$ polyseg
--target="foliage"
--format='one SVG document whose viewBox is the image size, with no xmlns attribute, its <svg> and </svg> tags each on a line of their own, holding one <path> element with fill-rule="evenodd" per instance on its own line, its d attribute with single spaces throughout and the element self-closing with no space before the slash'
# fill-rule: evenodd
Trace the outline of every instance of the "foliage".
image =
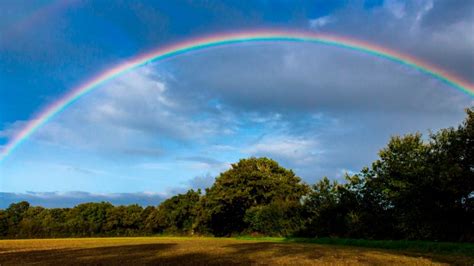
<svg viewBox="0 0 474 266">
<path fill-rule="evenodd" d="M 372 168 L 363 171 L 366 193 L 376 194 L 378 198 L 378 203 L 391 217 L 395 233 L 403 238 L 412 239 L 457 240 L 473 240 L 474 211 L 473 207 L 474 185 L 474 163 L 473 159 L 474 115 L 472 110 L 467 110 L 467 119 L 457 129 L 451 128 L 441 130 L 437 133 L 430 135 L 429 141 L 423 141 L 421 134 L 412 134 L 401 137 L 395 137 L 391 139 L 387 147 L 380 151 L 380 159 L 372 164 Z"/>
<path fill-rule="evenodd" d="M 244 222 L 248 225 L 247 232 L 252 233 L 258 233 L 269 236 L 285 236 L 292 235 L 302 229 L 304 222 L 301 218 L 302 206 L 298 201 L 276 201 L 266 205 L 262 205 L 249 208 L 246 212 L 244 218 Z"/>
<path fill-rule="evenodd" d="M 185 194 L 181 194 L 174 196 L 160 204 L 157 209 L 151 212 L 148 218 L 148 221 L 151 225 L 151 230 L 155 233 L 184 234 L 193 234 L 193 226 L 197 212 L 197 205 L 200 199 L 201 191 L 190 190 Z"/>
<path fill-rule="evenodd" d="M 232 165 L 231 169 L 221 174 L 216 179 L 215 183 L 207 190 L 202 203 L 202 211 L 200 217 L 199 223 L 204 224 L 212 234 L 221 236 L 226 235 L 239 234 L 249 229 L 249 219 L 245 219 L 246 213 L 249 211 L 255 214 L 256 209 L 250 210 L 253 208 L 261 208 L 279 201 L 283 204 L 297 204 L 308 189 L 293 172 L 282 167 L 276 162 L 267 158 L 250 158 L 241 160 L 237 163 Z M 259 215 L 259 219 L 272 218 L 269 216 L 265 216 Z M 288 228 L 282 228 L 279 230 L 291 230 Z M 248 217 L 254 217 L 255 215 L 248 214 Z M 272 207 L 264 207 L 268 209 Z"/>
<path fill-rule="evenodd" d="M 314 185 L 305 202 L 305 210 L 307 225 L 301 235 L 324 237 L 331 236 L 376 239 L 417 239 L 453 241 L 473 241 L 474 215 L 474 165 L 473 158 L 474 112 L 469 108 L 466 120 L 457 128 L 443 129 L 436 133 L 431 133 L 428 140 L 424 140 L 420 133 L 392 137 L 387 146 L 379 152 L 380 158 L 374 162 L 370 168 L 364 168 L 359 175 L 346 176 L 347 182 L 342 185 L 325 178 Z"/>
</svg>

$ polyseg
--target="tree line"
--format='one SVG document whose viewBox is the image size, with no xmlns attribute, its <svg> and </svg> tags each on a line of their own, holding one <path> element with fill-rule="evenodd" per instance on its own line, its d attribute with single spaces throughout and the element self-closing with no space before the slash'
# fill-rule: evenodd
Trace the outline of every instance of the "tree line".
<svg viewBox="0 0 474 266">
<path fill-rule="evenodd" d="M 380 150 L 378 159 L 359 173 L 345 176 L 346 182 L 331 181 L 325 177 L 312 186 L 303 182 L 293 171 L 281 167 L 276 161 L 266 158 L 250 158 L 241 160 L 219 175 L 212 186 L 203 191 L 190 190 L 186 193 L 173 196 L 157 206 L 142 207 L 138 205 L 116 206 L 106 202 L 81 204 L 71 208 L 47 208 L 32 206 L 27 202 L 14 203 L 0 212 L 0 237 L 5 238 L 115 236 L 135 236 L 160 234 L 229 236 L 246 234 L 272 236 L 332 237 L 379 239 L 407 239 L 474 242 L 474 108 L 466 109 L 467 117 L 458 127 L 442 129 L 425 137 L 418 133 L 392 137 L 386 147 Z"/>
</svg>

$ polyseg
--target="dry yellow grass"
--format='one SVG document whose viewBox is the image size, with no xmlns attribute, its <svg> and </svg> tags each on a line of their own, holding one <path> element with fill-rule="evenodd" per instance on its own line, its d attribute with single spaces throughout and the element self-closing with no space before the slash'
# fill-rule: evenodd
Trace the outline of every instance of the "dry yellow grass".
<svg viewBox="0 0 474 266">
<path fill-rule="evenodd" d="M 330 246 L 314 244 L 288 243 L 266 241 L 244 240 L 220 238 L 137 237 L 139 238 L 94 238 L 72 239 L 0 240 L 0 265 L 27 264 L 45 264 L 54 265 L 77 264 L 160 264 L 164 265 L 179 264 L 223 265 L 236 264 L 255 264 L 344 265 L 442 265 L 450 262 L 469 263 L 465 258 L 453 258 L 427 254 L 423 255 L 364 248 Z"/>
</svg>

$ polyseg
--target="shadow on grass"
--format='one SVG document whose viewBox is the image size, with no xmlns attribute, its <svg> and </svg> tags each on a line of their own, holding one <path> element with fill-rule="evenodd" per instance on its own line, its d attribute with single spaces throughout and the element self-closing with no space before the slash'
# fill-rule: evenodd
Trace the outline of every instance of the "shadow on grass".
<svg viewBox="0 0 474 266">
<path fill-rule="evenodd" d="M 255 257 L 255 255 L 264 250 L 270 253 L 270 258 L 282 258 L 286 257 L 286 261 L 293 259 L 294 261 L 305 260 L 310 260 L 317 264 L 366 264 L 385 265 L 408 264 L 408 260 L 403 259 L 404 256 L 418 259 L 423 258 L 427 259 L 433 262 L 450 263 L 457 263 L 451 258 L 431 256 L 427 254 L 404 253 L 404 252 L 386 250 L 344 246 L 326 246 L 315 244 L 282 242 L 280 243 L 264 242 L 262 243 L 252 243 L 232 244 L 226 246 L 234 249 L 236 254 L 249 258 Z M 461 265 L 466 261 L 460 261 Z M 415 263 L 412 260 L 411 264 Z"/>
<path fill-rule="evenodd" d="M 419 252 L 460 254 L 474 257 L 474 243 L 461 243 L 439 242 L 426 241 L 404 240 L 376 240 L 354 239 L 332 238 L 284 238 L 282 242 L 299 243 L 309 243 L 329 245 L 351 246 L 386 249 L 407 251 L 406 250 Z"/>
<path fill-rule="evenodd" d="M 52 265 L 76 265 L 80 264 L 95 265 L 142 265 L 146 264 L 173 265 L 238 265 L 261 264 L 266 261 L 259 261 L 255 256 L 261 252 L 270 252 L 271 258 L 288 257 L 306 257 L 310 259 L 318 259 L 324 255 L 316 250 L 309 250 L 300 245 L 290 245 L 282 243 L 253 243 L 249 241 L 248 243 L 230 244 L 224 242 L 218 246 L 219 251 L 213 254 L 216 249 L 212 249 L 208 252 L 195 252 L 191 249 L 183 252 L 175 252 L 179 245 L 175 243 L 144 244 L 78 249 L 62 249 L 35 251 L 25 251 L 0 254 L 0 265 L 22 265 L 29 264 Z"/>
<path fill-rule="evenodd" d="M 118 246 L 91 248 L 77 249 L 59 249 L 35 251 L 25 251 L 0 254 L 0 264 L 10 265 L 11 264 L 17 265 L 30 264 L 49 264 L 62 265 L 85 264 L 128 264 L 145 263 L 153 258 L 159 253 L 172 248 L 175 244 L 160 243 L 158 244 L 145 244 Z"/>
<path fill-rule="evenodd" d="M 278 242 L 262 242 L 234 243 L 222 242 L 216 239 L 205 252 L 195 252 L 194 247 L 201 248 L 210 242 L 191 241 L 186 242 L 143 244 L 77 249 L 61 249 L 37 251 L 24 251 L 0 254 L 0 265 L 19 265 L 30 264 L 53 265 L 76 265 L 80 264 L 97 265 L 141 265 L 145 264 L 174 265 L 231 265 L 268 264 L 267 260 L 274 260 L 286 263 L 296 263 L 301 260 L 310 261 L 316 263 L 326 263 L 332 261 L 342 262 L 349 259 L 352 263 L 376 264 L 397 263 L 400 257 L 390 255 L 403 255 L 418 258 L 421 254 L 407 253 L 398 251 L 378 250 L 363 248 L 312 245 L 300 243 Z M 422 254 L 424 258 L 428 258 L 434 262 L 444 262 L 464 264 L 467 261 L 457 261 L 452 258 L 440 257 L 429 254 Z"/>
<path fill-rule="evenodd" d="M 470 265 L 474 265 L 474 243 L 461 243 L 439 242 L 426 241 L 406 240 L 376 240 L 354 239 L 332 238 L 286 238 L 282 240 L 285 243 L 303 243 L 325 245 L 343 246 L 348 248 L 355 247 L 377 249 L 386 252 L 390 252 L 396 254 L 402 254 L 408 256 L 421 256 L 428 257 L 440 262 L 456 263 L 459 260 Z"/>
<path fill-rule="evenodd" d="M 209 253 L 195 252 L 190 251 L 183 254 L 174 254 L 174 250 L 178 244 L 174 243 L 160 243 L 156 244 L 141 244 L 117 246 L 75 249 L 60 249 L 33 251 L 25 251 L 0 254 L 0 265 L 26 265 L 30 264 L 49 265 L 247 265 L 254 262 L 234 253 L 221 255 Z"/>
</svg>

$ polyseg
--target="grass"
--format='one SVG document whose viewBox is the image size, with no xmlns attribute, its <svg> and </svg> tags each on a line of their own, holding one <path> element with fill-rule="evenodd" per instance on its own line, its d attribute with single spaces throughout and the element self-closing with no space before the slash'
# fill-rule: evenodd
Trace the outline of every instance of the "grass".
<svg viewBox="0 0 474 266">
<path fill-rule="evenodd" d="M 379 241 L 336 239 L 317 239 L 253 238 L 249 237 L 231 238 L 179 237 L 135 237 L 133 238 L 84 238 L 54 239 L 0 240 L 0 265 L 37 264 L 54 264 L 58 265 L 85 264 L 189 264 L 224 265 L 247 264 L 295 264 L 306 265 L 321 264 L 366 265 L 371 264 L 410 265 L 457 264 L 472 265 L 474 261 L 472 244 L 464 244 L 400 241 Z"/>
<path fill-rule="evenodd" d="M 442 242 L 424 241 L 402 240 L 377 240 L 355 239 L 333 238 L 294 238 L 272 237 L 261 237 L 243 236 L 236 239 L 249 240 L 261 240 L 278 242 L 301 243 L 310 243 L 326 245 L 348 246 L 372 248 L 417 252 L 424 253 L 430 253 L 457 254 L 472 257 L 474 258 L 474 243 L 460 243 Z"/>
<path fill-rule="evenodd" d="M 460 243 L 438 242 L 425 241 L 399 240 L 375 240 L 353 239 L 325 238 L 312 239 L 306 238 L 289 238 L 282 240 L 287 242 L 308 243 L 312 243 L 328 245 L 353 246 L 358 247 L 376 248 L 395 250 L 411 251 L 425 253 L 432 253 L 455 254 L 469 256 L 474 258 L 474 243 Z"/>
</svg>

